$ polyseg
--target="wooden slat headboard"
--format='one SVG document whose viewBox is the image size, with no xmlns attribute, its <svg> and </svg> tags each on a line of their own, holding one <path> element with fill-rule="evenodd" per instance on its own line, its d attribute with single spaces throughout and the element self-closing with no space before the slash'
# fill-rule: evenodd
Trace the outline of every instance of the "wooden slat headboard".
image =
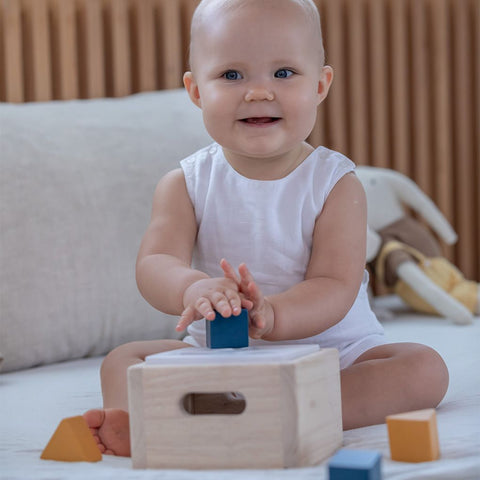
<svg viewBox="0 0 480 480">
<path fill-rule="evenodd" d="M 335 69 L 335 81 L 328 99 L 320 108 L 318 123 L 310 139 L 313 144 L 322 144 L 345 153 L 357 163 L 393 168 L 411 177 L 436 202 L 459 234 L 459 244 L 444 251 L 470 279 L 480 279 L 480 1 L 476 0 L 317 0 L 322 16 L 327 60 Z M 0 0 L 0 101 L 19 102 L 122 96 L 137 92 L 179 87 L 187 64 L 190 18 L 198 0 Z"/>
<path fill-rule="evenodd" d="M 194 0 L 0 0 L 0 67 L 5 80 L 0 88 L 0 100 L 13 102 L 40 101 L 63 99 L 124 96 L 135 92 L 178 87 L 182 85 L 182 76 L 186 63 L 190 19 L 196 4 Z"/>
</svg>

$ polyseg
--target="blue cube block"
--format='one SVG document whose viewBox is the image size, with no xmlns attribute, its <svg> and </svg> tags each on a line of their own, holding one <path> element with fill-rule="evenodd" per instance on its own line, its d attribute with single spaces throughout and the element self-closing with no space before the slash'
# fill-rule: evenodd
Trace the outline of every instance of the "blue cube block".
<svg viewBox="0 0 480 480">
<path fill-rule="evenodd" d="M 329 480 L 381 480 L 381 455 L 378 451 L 360 450 L 341 449 L 330 460 L 328 464 L 329 472 Z"/>
<path fill-rule="evenodd" d="M 248 311 L 243 308 L 240 314 L 241 315 L 224 318 L 217 311 L 216 317 L 213 321 L 206 320 L 206 343 L 208 348 L 239 348 L 248 347 L 249 343 L 248 330 Z"/>
</svg>

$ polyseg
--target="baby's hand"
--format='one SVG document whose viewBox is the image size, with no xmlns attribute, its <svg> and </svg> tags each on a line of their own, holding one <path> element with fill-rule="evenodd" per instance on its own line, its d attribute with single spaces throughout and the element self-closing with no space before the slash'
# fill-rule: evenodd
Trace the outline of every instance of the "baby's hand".
<svg viewBox="0 0 480 480">
<path fill-rule="evenodd" d="M 234 315 L 240 315 L 242 307 L 247 308 L 251 306 L 251 302 L 245 301 L 239 291 L 239 287 L 237 283 L 231 279 L 224 277 L 219 278 L 206 278 L 193 283 L 185 290 L 183 301 L 185 308 L 176 327 L 176 331 L 180 332 L 184 330 L 192 323 L 197 320 L 205 318 L 210 321 L 215 319 L 215 310 L 221 314 L 225 318 Z"/>
<path fill-rule="evenodd" d="M 260 339 L 269 334 L 274 329 L 274 312 L 270 303 L 266 300 L 264 296 L 247 267 L 243 262 L 239 267 L 240 278 L 238 278 L 232 266 L 223 258 L 220 264 L 224 272 L 226 278 L 233 280 L 237 285 L 241 294 L 251 303 L 251 307 L 244 307 L 249 309 L 249 318 L 250 322 L 249 329 L 249 337 L 256 339 Z"/>
</svg>

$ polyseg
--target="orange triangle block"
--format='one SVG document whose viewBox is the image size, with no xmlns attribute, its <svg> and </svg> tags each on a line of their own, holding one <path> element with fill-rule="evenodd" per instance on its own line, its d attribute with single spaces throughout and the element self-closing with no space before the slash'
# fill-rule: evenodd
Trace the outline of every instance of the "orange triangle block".
<svg viewBox="0 0 480 480">
<path fill-rule="evenodd" d="M 82 416 L 76 416 L 63 419 L 58 426 L 47 445 L 43 451 L 40 458 L 44 459 L 62 461 L 81 461 L 96 462 L 102 459 L 101 453 L 89 428 L 85 420 Z"/>
</svg>

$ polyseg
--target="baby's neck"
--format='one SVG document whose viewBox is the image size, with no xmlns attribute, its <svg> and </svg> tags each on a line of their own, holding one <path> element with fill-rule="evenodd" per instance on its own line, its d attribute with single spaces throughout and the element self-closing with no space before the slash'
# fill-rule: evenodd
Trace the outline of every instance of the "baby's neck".
<svg viewBox="0 0 480 480">
<path fill-rule="evenodd" d="M 298 147 L 284 154 L 270 157 L 252 157 L 244 156 L 228 150 L 224 148 L 223 150 L 225 157 L 229 163 L 238 173 L 247 178 L 257 180 L 277 180 L 286 177 L 298 167 L 311 153 L 314 150 L 312 146 L 303 141 Z"/>
</svg>

